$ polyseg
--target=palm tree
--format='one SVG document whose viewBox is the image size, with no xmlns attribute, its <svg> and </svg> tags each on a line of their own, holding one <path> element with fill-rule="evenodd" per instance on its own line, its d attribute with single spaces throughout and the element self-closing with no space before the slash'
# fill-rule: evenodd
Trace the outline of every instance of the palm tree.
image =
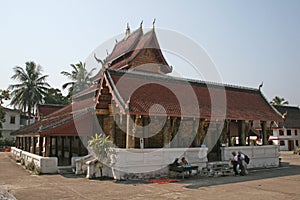
<svg viewBox="0 0 300 200">
<path fill-rule="evenodd" d="M 62 88 L 65 89 L 69 87 L 69 92 L 68 96 L 70 97 L 74 94 L 87 88 L 92 84 L 91 82 L 91 78 L 93 71 L 97 68 L 93 68 L 89 73 L 87 70 L 85 64 L 80 61 L 79 63 L 70 65 L 73 69 L 73 71 L 69 72 L 63 71 L 60 73 L 68 77 L 71 81 L 64 84 L 63 84 Z"/>
<path fill-rule="evenodd" d="M 47 75 L 42 75 L 42 70 L 41 66 L 36 64 L 36 63 L 31 61 L 25 63 L 25 70 L 21 67 L 17 66 L 13 68 L 15 74 L 11 78 L 18 81 L 19 83 L 9 86 L 9 89 L 12 90 L 11 95 L 11 105 L 18 108 L 24 112 L 27 112 L 29 119 L 34 110 L 35 106 L 43 101 L 43 98 L 46 94 L 50 85 L 46 81 Z"/>
<path fill-rule="evenodd" d="M 283 98 L 277 96 L 276 95 L 270 103 L 273 105 L 287 105 L 290 103 L 287 101 Z"/>
</svg>

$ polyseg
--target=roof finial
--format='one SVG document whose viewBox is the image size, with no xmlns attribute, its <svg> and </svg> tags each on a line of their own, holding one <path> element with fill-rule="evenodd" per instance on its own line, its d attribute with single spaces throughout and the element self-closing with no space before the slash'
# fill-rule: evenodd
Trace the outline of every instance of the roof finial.
<svg viewBox="0 0 300 200">
<path fill-rule="evenodd" d="M 115 39 L 115 42 L 118 43 L 118 41 L 119 40 Z"/>
<path fill-rule="evenodd" d="M 104 63 L 101 59 L 100 59 L 96 57 L 96 53 L 94 53 L 94 57 L 97 62 L 102 64 L 103 67 Z"/>
<path fill-rule="evenodd" d="M 143 19 L 140 24 L 140 28 L 142 28 L 143 23 Z"/>
<path fill-rule="evenodd" d="M 107 57 L 109 55 L 108 50 L 107 48 L 106 51 Z"/>
<path fill-rule="evenodd" d="M 153 23 L 153 30 L 155 26 L 154 27 L 156 20 L 156 18 L 154 18 L 152 25 Z"/>
<path fill-rule="evenodd" d="M 127 23 L 126 33 L 125 34 L 125 38 L 129 38 L 128 37 L 130 34 L 130 30 L 129 23 Z"/>
<path fill-rule="evenodd" d="M 263 86 L 263 81 L 259 86 L 259 89 L 260 91 Z"/>
</svg>

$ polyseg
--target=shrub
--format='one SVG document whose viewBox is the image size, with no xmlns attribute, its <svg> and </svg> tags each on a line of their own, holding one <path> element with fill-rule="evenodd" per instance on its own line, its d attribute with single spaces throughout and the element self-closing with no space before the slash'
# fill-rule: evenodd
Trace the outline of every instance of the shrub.
<svg viewBox="0 0 300 200">
<path fill-rule="evenodd" d="M 33 161 L 29 163 L 28 164 L 26 167 L 28 170 L 33 171 L 34 171 L 35 167 L 35 163 Z"/>
<path fill-rule="evenodd" d="M 15 142 L 13 138 L 3 137 L 1 137 L 0 140 L 0 146 L 14 146 L 15 144 Z"/>
<path fill-rule="evenodd" d="M 103 163 L 109 164 L 113 164 L 114 163 L 114 159 L 113 157 L 115 153 L 113 148 L 114 146 L 113 142 L 109 139 L 109 136 L 106 137 L 104 134 L 97 134 L 89 140 L 89 147 L 92 149 L 96 156 L 98 160 L 99 160 Z"/>
</svg>

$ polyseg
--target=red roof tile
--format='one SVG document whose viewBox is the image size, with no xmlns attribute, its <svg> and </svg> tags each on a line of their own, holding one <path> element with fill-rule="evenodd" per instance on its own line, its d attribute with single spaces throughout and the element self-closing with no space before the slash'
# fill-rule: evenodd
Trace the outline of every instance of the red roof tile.
<svg viewBox="0 0 300 200">
<path fill-rule="evenodd" d="M 64 107 L 65 107 L 65 105 L 61 105 L 45 104 L 40 104 L 39 106 L 38 104 L 37 111 L 38 109 L 38 114 L 40 117 L 44 117 Z"/>
<path fill-rule="evenodd" d="M 125 38 L 121 41 L 116 44 L 112 52 L 106 59 L 106 63 L 109 63 L 113 61 L 119 57 L 129 52 L 132 52 L 137 44 L 140 38 L 143 34 L 142 28 L 139 28 L 128 36 L 128 38 Z"/>
<path fill-rule="evenodd" d="M 75 101 L 71 104 L 46 116 L 40 120 L 35 122 L 35 123 L 25 127 L 12 133 L 12 135 L 43 135 L 41 136 L 48 135 L 62 135 L 64 134 L 69 135 L 77 135 L 77 129 L 83 132 L 93 126 L 85 126 L 81 123 L 84 123 L 85 125 L 90 123 L 85 116 L 86 116 L 94 110 L 96 104 L 93 97 L 79 101 Z M 76 122 L 76 127 L 75 125 Z"/>
<path fill-rule="evenodd" d="M 153 115 L 163 115 L 183 117 L 208 118 L 213 117 L 221 117 L 225 114 L 227 119 L 238 120 L 262 120 L 266 121 L 281 120 L 281 116 L 277 113 L 273 109 L 265 99 L 259 90 L 239 87 L 225 86 L 214 84 L 206 84 L 203 82 L 174 78 L 167 76 L 160 76 L 148 75 L 143 73 L 129 72 L 126 73 L 110 70 L 106 72 L 106 78 L 111 78 L 110 84 L 114 84 L 111 89 L 118 92 L 113 97 L 120 98 L 125 102 L 130 101 L 129 110 L 131 114 L 148 115 L 151 107 Z M 212 114 L 212 94 L 214 101 L 214 111 Z M 225 101 L 222 101 L 222 94 L 223 96 L 225 90 Z M 224 113 L 224 105 L 227 111 Z M 154 106 L 158 104 L 162 106 Z"/>
</svg>

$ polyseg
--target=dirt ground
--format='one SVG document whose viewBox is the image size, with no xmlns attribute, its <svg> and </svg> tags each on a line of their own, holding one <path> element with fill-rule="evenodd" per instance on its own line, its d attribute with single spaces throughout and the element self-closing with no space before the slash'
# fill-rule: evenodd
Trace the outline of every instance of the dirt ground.
<svg viewBox="0 0 300 200">
<path fill-rule="evenodd" d="M 153 183 L 148 183 L 145 181 L 126 181 L 116 182 L 112 180 L 91 180 L 73 175 L 34 175 L 25 170 L 11 159 L 8 153 L 0 153 L 0 198 L 5 199 L 4 193 L 12 194 L 17 199 L 24 200 L 28 199 L 32 200 L 37 199 L 144 199 L 206 199 L 249 199 L 254 200 L 281 199 L 300 199 L 300 155 L 293 155 L 292 152 L 281 152 L 283 166 L 278 168 L 250 170 L 250 173 L 246 176 L 233 176 L 209 178 L 205 177 L 191 177 L 176 183 L 159 184 Z"/>
</svg>

